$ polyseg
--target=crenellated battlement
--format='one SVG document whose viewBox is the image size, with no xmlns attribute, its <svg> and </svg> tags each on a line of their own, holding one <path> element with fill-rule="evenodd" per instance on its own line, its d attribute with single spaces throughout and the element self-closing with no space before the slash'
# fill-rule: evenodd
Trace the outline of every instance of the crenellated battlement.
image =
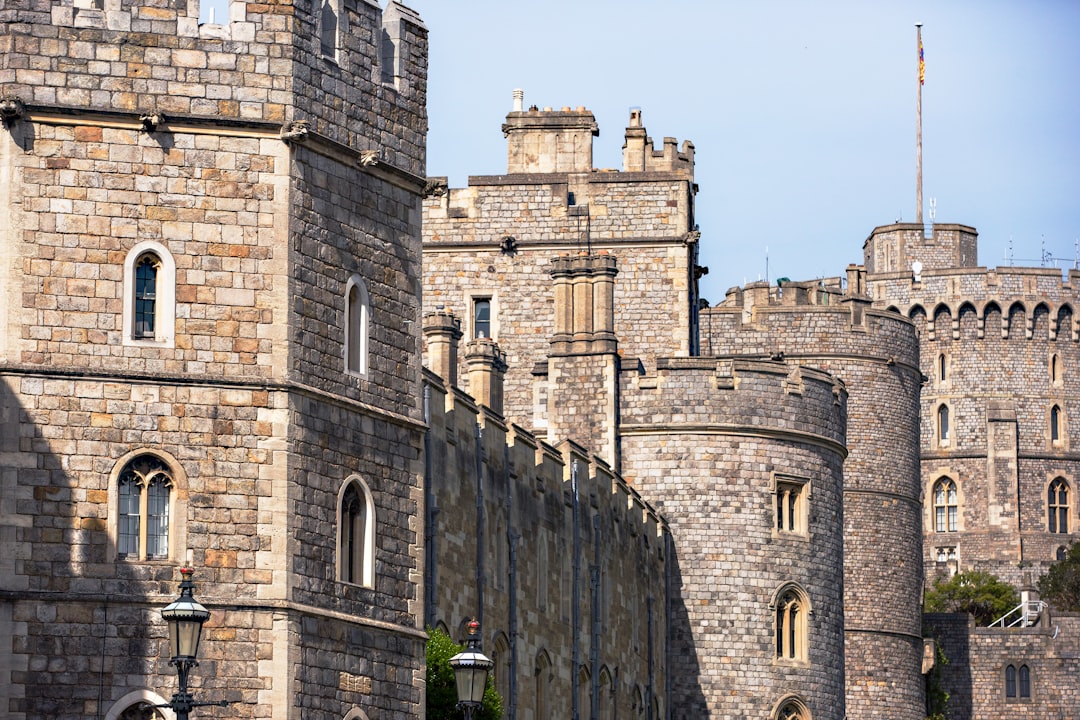
<svg viewBox="0 0 1080 720">
<path fill-rule="evenodd" d="M 960 339 L 960 315 L 971 311 L 976 319 L 977 338 L 983 338 L 987 330 L 987 317 L 996 314 L 1001 316 L 1000 331 L 1003 340 L 1022 332 L 1025 339 L 1034 339 L 1037 318 L 1042 315 L 1047 317 L 1045 339 L 1080 341 L 1080 327 L 1077 316 L 1077 290 L 1080 286 L 1080 270 L 1072 269 L 1065 278 L 1057 268 L 1000 267 L 995 269 L 978 267 L 944 270 L 924 270 L 918 274 L 908 271 L 870 276 L 870 291 L 877 305 L 910 318 L 925 317 L 929 340 L 935 340 L 944 329 L 954 339 Z"/>
<path fill-rule="evenodd" d="M 977 242 L 978 234 L 975 228 L 958 224 L 932 224 L 930 235 L 926 235 L 927 225 L 910 223 L 896 223 L 875 228 L 864 243 L 864 264 L 870 274 L 907 271 L 916 268 L 923 270 L 973 267 L 977 265 Z"/>
<path fill-rule="evenodd" d="M 634 432 L 639 428 L 651 428 L 650 432 L 673 431 L 689 427 L 723 429 L 728 432 L 753 434 L 760 430 L 774 436 L 827 444 L 844 453 L 846 418 L 847 389 L 841 380 L 825 372 L 780 361 L 763 359 L 690 357 L 659 359 L 655 376 L 624 372 L 625 383 L 622 401 L 622 427 L 624 432 Z M 694 403 L 686 403 L 688 397 L 697 398 Z"/>
<path fill-rule="evenodd" d="M 665 137 L 660 150 L 656 149 L 653 139 L 648 136 L 642 124 L 641 109 L 632 109 L 623 147 L 623 172 L 684 172 L 693 178 L 694 166 L 694 144 L 688 140 L 684 141 L 680 151 L 675 137 Z"/>
</svg>

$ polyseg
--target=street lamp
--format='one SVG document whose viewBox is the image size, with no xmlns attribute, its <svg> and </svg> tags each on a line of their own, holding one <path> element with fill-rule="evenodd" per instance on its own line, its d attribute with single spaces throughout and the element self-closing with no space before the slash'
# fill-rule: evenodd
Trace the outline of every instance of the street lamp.
<svg viewBox="0 0 1080 720">
<path fill-rule="evenodd" d="M 450 658 L 449 663 L 455 674 L 459 705 L 463 710 L 465 720 L 471 720 L 476 712 L 482 705 L 488 674 L 494 663 L 482 653 L 480 645 L 480 623 L 473 618 L 467 624 L 468 631 L 467 646 L 465 650 Z"/>
<path fill-rule="evenodd" d="M 192 695 L 188 690 L 188 676 L 191 669 L 199 665 L 196 659 L 201 636 L 202 625 L 210 618 L 210 612 L 193 597 L 192 569 L 184 567 L 180 569 L 183 578 L 180 584 L 181 596 L 164 608 L 161 612 L 162 618 L 168 623 L 169 637 L 170 665 L 176 665 L 179 679 L 179 686 L 170 703 L 158 707 L 170 707 L 176 714 L 177 720 L 188 720 L 189 714 L 193 708 L 203 706 L 227 706 L 227 701 L 213 702 L 195 702 Z"/>
</svg>

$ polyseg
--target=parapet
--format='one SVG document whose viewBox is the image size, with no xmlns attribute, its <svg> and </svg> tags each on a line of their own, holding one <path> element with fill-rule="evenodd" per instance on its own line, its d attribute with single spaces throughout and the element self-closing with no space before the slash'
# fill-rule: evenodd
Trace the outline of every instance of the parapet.
<svg viewBox="0 0 1080 720">
<path fill-rule="evenodd" d="M 623 171 L 628 172 L 683 172 L 693 178 L 694 168 L 694 145 L 690 140 L 684 141 L 681 151 L 677 149 L 677 139 L 665 136 L 661 150 L 656 149 L 652 138 L 648 137 L 642 122 L 641 110 L 636 108 L 630 111 L 629 125 L 626 129 L 625 140 L 623 147 Z"/>
<path fill-rule="evenodd" d="M 847 390 L 843 381 L 825 372 L 789 364 L 779 360 L 693 357 L 659 359 L 655 376 L 638 375 L 630 378 L 622 396 L 621 418 L 624 431 L 634 428 L 651 428 L 650 432 L 683 432 L 689 427 L 727 434 L 764 435 L 769 437 L 826 446 L 841 456 L 846 456 Z"/>
<path fill-rule="evenodd" d="M 973 227 L 957 224 L 933 224 L 930 236 L 926 235 L 926 225 L 911 223 L 898 223 L 875 228 L 864 243 L 864 263 L 868 274 L 952 268 L 977 267 L 977 230 Z"/>
</svg>

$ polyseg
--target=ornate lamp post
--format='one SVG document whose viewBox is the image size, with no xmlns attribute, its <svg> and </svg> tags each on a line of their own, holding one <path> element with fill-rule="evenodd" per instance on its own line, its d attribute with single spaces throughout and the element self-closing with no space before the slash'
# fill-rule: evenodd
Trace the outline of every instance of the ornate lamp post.
<svg viewBox="0 0 1080 720">
<path fill-rule="evenodd" d="M 184 567 L 180 571 L 183 578 L 180 584 L 181 596 L 164 608 L 161 612 L 162 618 L 168 623 L 169 635 L 170 665 L 176 665 L 179 679 L 179 686 L 170 703 L 161 707 L 170 707 L 176 714 L 177 720 L 188 720 L 190 711 L 195 707 L 206 706 L 227 706 L 227 701 L 213 702 L 195 702 L 192 695 L 188 690 L 188 678 L 190 669 L 199 665 L 196 659 L 201 636 L 202 625 L 210 618 L 210 612 L 193 597 L 192 569 Z"/>
<path fill-rule="evenodd" d="M 471 720 L 478 709 L 482 706 L 488 673 L 493 666 L 493 662 L 482 653 L 480 645 L 479 622 L 472 618 L 467 624 L 469 633 L 465 650 L 449 659 L 449 664 L 454 669 L 459 705 L 463 710 L 465 720 Z"/>
</svg>

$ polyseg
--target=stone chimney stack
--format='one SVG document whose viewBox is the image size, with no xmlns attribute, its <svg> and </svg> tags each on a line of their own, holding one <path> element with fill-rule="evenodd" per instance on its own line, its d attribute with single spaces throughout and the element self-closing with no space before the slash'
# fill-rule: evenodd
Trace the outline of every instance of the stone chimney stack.
<svg viewBox="0 0 1080 720">
<path fill-rule="evenodd" d="M 440 309 L 425 316 L 423 329 L 427 347 L 429 369 L 440 377 L 450 387 L 456 387 L 458 383 L 458 358 L 459 342 L 463 334 L 460 320 L 450 311 Z"/>
<path fill-rule="evenodd" d="M 630 112 L 629 125 L 626 129 L 623 150 L 623 171 L 628 172 L 645 172 L 645 158 L 647 139 L 647 133 L 642 124 L 642 117 L 640 108 L 632 108 Z"/>
<path fill-rule="evenodd" d="M 591 255 L 583 254 L 575 257 L 563 256 L 553 259 L 550 273 L 554 282 L 555 320 L 552 351 L 556 354 L 598 352 L 614 352 L 618 346 L 614 328 L 614 287 L 617 270 L 615 257 L 607 254 Z"/>
<path fill-rule="evenodd" d="M 516 110 L 518 99 L 515 94 L 514 109 L 508 114 L 502 129 L 508 140 L 508 174 L 525 173 L 568 173 L 592 171 L 592 137 L 599 135 L 598 126 L 592 113 L 583 107 L 572 110 L 567 106 L 556 112 L 550 108 L 539 109 L 534 106 L 525 111 Z"/>
<path fill-rule="evenodd" d="M 487 338 L 478 338 L 466 344 L 465 358 L 469 379 L 469 392 L 479 404 L 502 416 L 503 412 L 503 379 L 507 366 L 505 355 L 494 340 Z"/>
</svg>

